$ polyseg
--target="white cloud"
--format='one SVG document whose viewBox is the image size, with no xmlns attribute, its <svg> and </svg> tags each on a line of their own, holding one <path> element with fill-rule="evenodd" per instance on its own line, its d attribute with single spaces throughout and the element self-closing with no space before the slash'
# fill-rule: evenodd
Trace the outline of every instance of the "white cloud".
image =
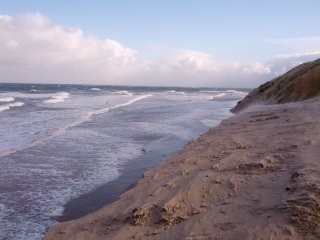
<svg viewBox="0 0 320 240">
<path fill-rule="evenodd" d="M 166 85 L 176 85 L 176 86 L 188 84 L 190 86 L 221 86 L 230 87 L 235 86 L 242 87 L 255 86 L 259 84 L 259 79 L 264 76 L 268 75 L 271 71 L 268 65 L 266 65 L 260 62 L 255 62 L 251 64 L 242 64 L 238 62 L 230 61 L 220 61 L 210 54 L 198 51 L 190 50 L 181 50 L 161 62 L 154 63 L 153 67 L 151 71 L 156 74 L 156 77 L 151 78 L 157 81 L 166 81 Z"/>
<path fill-rule="evenodd" d="M 252 74 L 267 74 L 271 72 L 270 66 L 267 65 L 260 62 L 256 62 L 252 64 L 247 67 L 245 67 L 242 69 L 245 73 Z"/>
<path fill-rule="evenodd" d="M 12 20 L 12 17 L 8 15 L 0 15 L 0 21 L 7 21 L 8 22 Z"/>
<path fill-rule="evenodd" d="M 314 60 L 318 58 L 320 58 L 320 51 L 316 51 L 314 52 L 296 53 L 286 54 L 276 55 L 274 59 L 270 62 L 271 70 L 274 76 L 277 76 L 282 74 L 293 68 L 305 62 L 313 61 Z"/>
<path fill-rule="evenodd" d="M 165 61 L 161 67 L 167 71 L 182 71 L 188 73 L 197 73 L 220 74 L 224 74 L 232 72 L 236 73 L 257 74 L 261 74 L 270 73 L 270 69 L 269 66 L 257 61 L 251 64 L 242 64 L 238 62 L 230 61 L 222 61 L 215 59 L 213 55 L 203 52 L 191 50 L 178 51 L 178 52 L 167 59 Z"/>
<path fill-rule="evenodd" d="M 168 59 L 165 64 L 167 69 L 174 70 L 179 70 L 191 72 L 214 72 L 219 71 L 219 69 L 217 65 L 217 62 L 212 55 L 202 52 L 190 50 L 183 50 L 185 51 L 180 51 L 175 54 Z"/>
<path fill-rule="evenodd" d="M 67 83 L 143 85 L 208 86 L 219 87 L 254 87 L 305 60 L 310 60 L 320 56 L 317 51 L 276 56 L 272 61 L 265 63 L 259 61 L 251 63 L 243 63 L 232 61 L 223 61 L 216 59 L 212 54 L 193 50 L 180 50 L 161 60 L 142 60 L 138 58 L 138 53 L 135 49 L 129 48 L 114 40 L 108 39 L 101 39 L 86 36 L 80 28 L 72 28 L 56 25 L 42 14 L 25 14 L 14 17 L 0 14 L 0 82 L 7 82 Z M 156 44 L 148 46 L 160 51 L 165 49 L 167 45 Z"/>
<path fill-rule="evenodd" d="M 91 76 L 99 81 L 107 77 L 118 77 L 130 72 L 134 67 L 137 62 L 136 56 L 137 52 L 134 50 L 123 46 L 119 43 L 111 39 L 102 40 L 92 37 L 85 37 L 80 28 L 68 28 L 56 25 L 44 16 L 40 14 L 25 14 L 14 18 L 6 16 L 0 16 L 0 63 L 2 67 L 11 68 L 43 70 L 43 68 L 66 71 L 66 75 L 72 75 L 74 71 L 80 71 L 74 75 L 81 76 L 83 72 L 87 72 L 84 77 Z"/>
</svg>

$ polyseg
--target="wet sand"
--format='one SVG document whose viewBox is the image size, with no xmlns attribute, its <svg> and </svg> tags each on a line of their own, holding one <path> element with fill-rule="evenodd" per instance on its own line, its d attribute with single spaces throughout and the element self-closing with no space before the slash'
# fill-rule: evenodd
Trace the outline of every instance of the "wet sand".
<svg viewBox="0 0 320 240">
<path fill-rule="evenodd" d="M 303 102 L 264 106 L 256 106 L 224 121 L 217 127 L 210 130 L 205 134 L 190 142 L 184 149 L 169 160 L 146 172 L 136 186 L 122 194 L 116 201 L 93 213 L 79 219 L 55 225 L 43 239 L 216 239 L 317 239 L 320 234 L 320 96 Z"/>
<path fill-rule="evenodd" d="M 116 179 L 101 186 L 91 191 L 69 201 L 64 206 L 64 211 L 62 215 L 55 218 L 59 222 L 63 222 L 73 220 L 84 216 L 102 208 L 102 207 L 113 202 L 124 192 L 135 186 L 142 176 L 143 172 L 159 164 L 174 155 L 174 153 L 185 145 L 185 141 L 171 137 L 170 139 L 160 139 L 154 142 L 145 149 L 140 150 L 144 154 L 132 160 L 121 170 L 121 175 Z M 165 143 L 170 142 L 170 147 Z"/>
</svg>

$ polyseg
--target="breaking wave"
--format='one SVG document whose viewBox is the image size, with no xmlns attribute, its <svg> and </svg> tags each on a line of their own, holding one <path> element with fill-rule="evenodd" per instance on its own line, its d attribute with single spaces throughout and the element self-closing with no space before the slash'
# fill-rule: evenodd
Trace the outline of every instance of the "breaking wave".
<svg viewBox="0 0 320 240">
<path fill-rule="evenodd" d="M 173 94 L 182 95 L 186 95 L 185 92 L 181 91 L 179 91 L 172 90 L 168 91 L 169 94 Z"/>
<path fill-rule="evenodd" d="M 22 102 L 13 102 L 13 103 L 2 105 L 0 107 L 0 112 L 11 109 L 11 108 L 16 107 L 20 107 L 24 105 L 24 103 Z"/>
<path fill-rule="evenodd" d="M 61 92 L 54 94 L 51 99 L 45 100 L 44 103 L 48 103 L 50 104 L 54 103 L 52 104 L 57 103 L 64 102 L 65 100 L 66 99 L 70 97 L 70 94 L 66 92 Z"/>
<path fill-rule="evenodd" d="M 62 134 L 68 129 L 76 126 L 80 124 L 91 120 L 91 116 L 101 114 L 108 112 L 110 110 L 130 105 L 136 102 L 149 97 L 154 96 L 150 94 L 145 94 L 147 95 L 141 95 L 134 98 L 126 102 L 113 106 L 105 108 L 96 109 L 96 110 L 88 112 L 84 114 L 77 120 L 68 124 L 67 124 L 60 128 L 57 128 L 47 132 L 45 136 L 39 139 L 35 139 L 28 143 L 22 146 L 17 149 L 11 149 L 4 151 L 0 153 L 0 157 L 2 157 L 34 146 L 58 136 Z M 12 107 L 15 104 L 14 106 L 20 106 L 25 105 L 21 102 L 16 102 L 16 103 L 12 103 Z"/>
<path fill-rule="evenodd" d="M 246 96 L 247 94 L 247 92 L 232 90 L 227 90 L 219 91 L 213 90 L 210 90 L 206 91 L 198 91 L 202 93 L 213 94 L 213 95 L 207 97 L 207 100 L 224 99 L 233 99 L 242 98 Z"/>
<path fill-rule="evenodd" d="M 0 98 L 0 102 L 10 102 L 14 101 L 14 98 L 12 97 L 2 97 L 4 98 Z"/>
<path fill-rule="evenodd" d="M 123 90 L 125 91 L 121 91 L 111 92 L 114 94 L 125 95 L 132 96 L 134 95 L 130 92 Z"/>
</svg>

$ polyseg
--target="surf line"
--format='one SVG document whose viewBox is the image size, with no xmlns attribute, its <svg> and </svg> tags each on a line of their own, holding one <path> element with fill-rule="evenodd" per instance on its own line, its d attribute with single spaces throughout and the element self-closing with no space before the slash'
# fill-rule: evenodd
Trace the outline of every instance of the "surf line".
<svg viewBox="0 0 320 240">
<path fill-rule="evenodd" d="M 135 98 L 127 102 L 113 106 L 109 108 L 105 108 L 90 112 L 87 113 L 78 120 L 72 123 L 68 124 L 63 127 L 54 129 L 46 132 L 45 136 L 40 139 L 34 139 L 30 142 L 25 144 L 18 148 L 9 149 L 4 151 L 0 153 L 0 157 L 2 157 L 33 147 L 41 143 L 45 142 L 63 134 L 67 129 L 74 127 L 80 124 L 85 122 L 90 121 L 92 116 L 95 115 L 101 114 L 109 111 L 109 110 L 127 106 L 132 104 L 143 99 L 153 96 L 154 95 L 148 94 L 144 95 L 142 95 Z"/>
</svg>

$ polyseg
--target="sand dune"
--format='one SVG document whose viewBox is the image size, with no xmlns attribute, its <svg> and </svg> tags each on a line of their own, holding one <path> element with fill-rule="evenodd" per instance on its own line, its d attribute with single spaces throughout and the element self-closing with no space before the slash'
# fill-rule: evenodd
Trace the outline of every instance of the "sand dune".
<svg viewBox="0 0 320 240">
<path fill-rule="evenodd" d="M 253 107 L 224 121 L 217 127 L 188 144 L 183 150 L 174 157 L 155 168 L 147 171 L 135 187 L 121 195 L 117 201 L 96 212 L 79 219 L 54 226 L 43 239 L 197 239 L 317 239 L 320 235 L 320 118 L 320 98 L 316 97 L 302 102 Z"/>
<path fill-rule="evenodd" d="M 238 112 L 244 109 L 253 104 L 259 103 L 264 104 L 284 103 L 305 100 L 311 97 L 316 96 L 320 94 L 320 59 L 317 59 L 316 61 L 304 63 L 292 69 L 286 73 L 270 81 L 269 81 L 255 89 L 250 93 L 231 110 L 233 112 Z"/>
</svg>

